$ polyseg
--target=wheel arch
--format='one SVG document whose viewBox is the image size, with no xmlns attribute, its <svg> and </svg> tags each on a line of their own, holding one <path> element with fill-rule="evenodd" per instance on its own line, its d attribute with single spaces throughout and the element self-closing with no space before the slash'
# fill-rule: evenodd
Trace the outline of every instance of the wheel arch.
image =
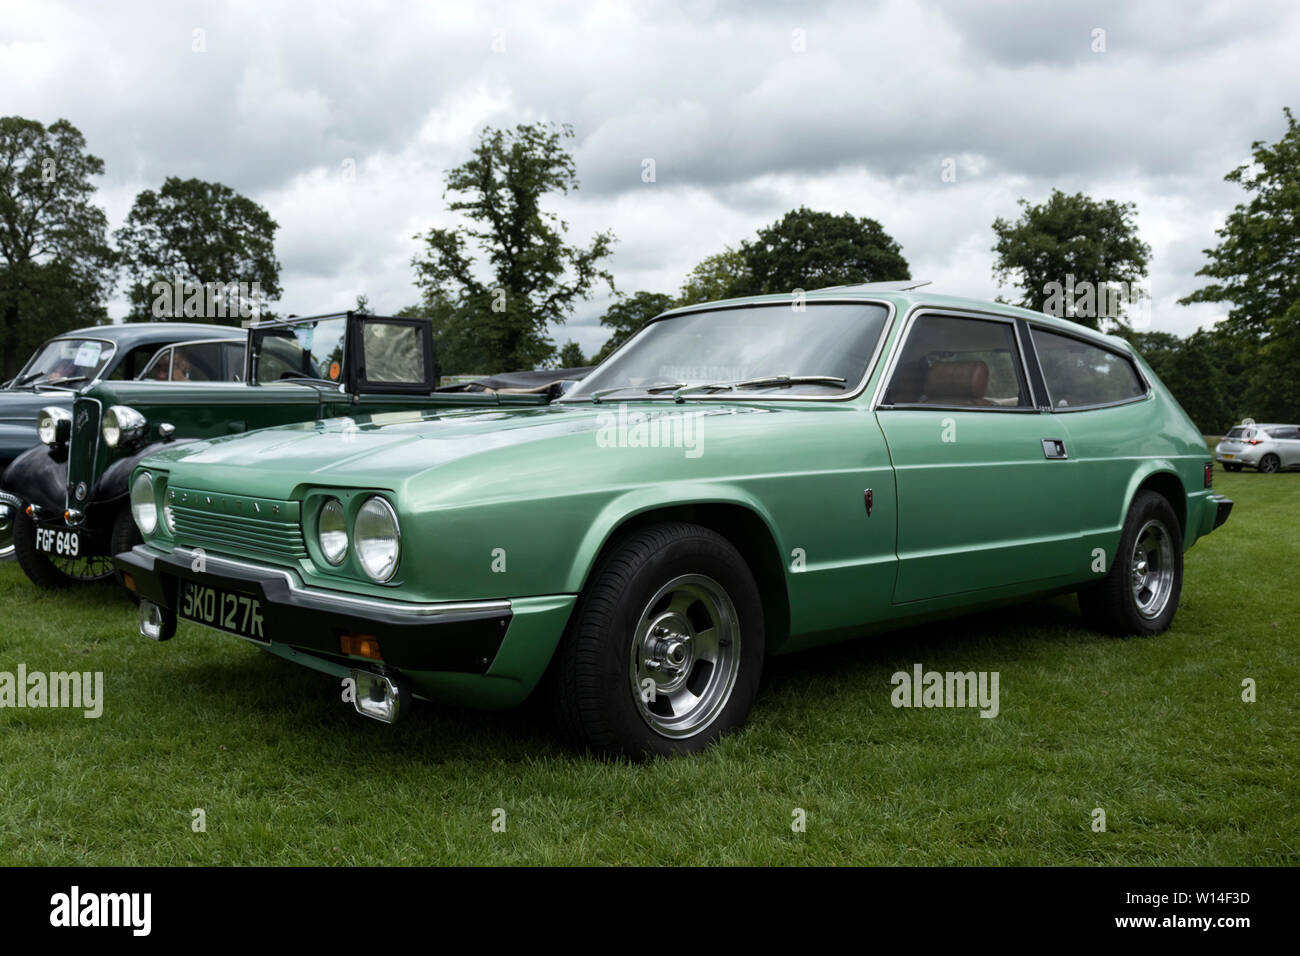
<svg viewBox="0 0 1300 956">
<path fill-rule="evenodd" d="M 680 521 L 708 528 L 723 536 L 740 551 L 756 581 L 762 600 L 768 651 L 784 642 L 790 631 L 790 603 L 779 538 L 772 518 L 760 504 L 735 489 L 724 492 L 712 488 L 697 493 L 666 498 L 659 494 L 651 497 L 643 491 L 619 498 L 606 507 L 585 538 L 568 573 L 566 591 L 581 594 L 598 562 L 628 534 L 648 525 L 669 521 Z"/>
<path fill-rule="evenodd" d="M 1151 462 L 1147 467 L 1135 474 L 1126 497 L 1124 512 L 1120 519 L 1122 523 L 1138 493 L 1145 490 L 1150 490 L 1166 498 L 1178 519 L 1181 537 L 1186 544 L 1188 533 L 1188 508 L 1187 489 L 1172 462 Z"/>
</svg>

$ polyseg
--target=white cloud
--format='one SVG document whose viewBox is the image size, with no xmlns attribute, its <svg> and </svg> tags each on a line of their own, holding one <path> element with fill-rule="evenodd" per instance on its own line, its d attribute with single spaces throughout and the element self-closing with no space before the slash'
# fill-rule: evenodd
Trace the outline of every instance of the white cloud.
<svg viewBox="0 0 1300 956">
<path fill-rule="evenodd" d="M 992 297 L 992 219 L 1017 215 L 1016 199 L 1042 200 L 1053 187 L 1137 203 L 1140 231 L 1151 245 L 1155 327 L 1182 333 L 1221 315 L 1222 309 L 1173 304 L 1200 284 L 1201 251 L 1240 193 L 1221 179 L 1256 139 L 1275 140 L 1283 128 L 1281 109 L 1300 87 L 1300 7 L 1284 2 L 1041 4 L 1024 0 L 840 3 L 801 6 L 722 2 L 350 4 L 341 0 L 275 5 L 251 2 L 87 5 L 44 0 L 10 0 L 0 27 L 0 80 L 8 113 L 75 123 L 108 166 L 99 197 L 117 226 L 136 192 L 174 174 L 222 181 L 263 203 L 277 221 L 285 309 L 302 312 L 346 306 L 362 291 L 380 309 L 396 309 L 416 299 L 409 259 L 419 249 L 414 234 L 449 221 L 443 197 L 444 171 L 467 156 L 480 127 L 540 119 L 574 123 L 580 192 L 554 202 L 579 243 L 610 227 L 620 237 L 611 265 L 620 289 L 675 292 L 691 265 L 799 205 L 877 218 L 902 244 L 914 272 L 953 292 Z M 575 338 L 590 352 L 603 340 L 598 299 L 581 306 L 556 340 Z M 959 181 L 942 182 L 939 164 L 955 158 Z M 641 162 L 653 157 L 658 182 L 641 182 Z M 1106 29 L 1106 53 L 1091 51 L 1095 28 Z M 195 29 L 204 30 L 206 53 L 192 50 Z"/>
</svg>

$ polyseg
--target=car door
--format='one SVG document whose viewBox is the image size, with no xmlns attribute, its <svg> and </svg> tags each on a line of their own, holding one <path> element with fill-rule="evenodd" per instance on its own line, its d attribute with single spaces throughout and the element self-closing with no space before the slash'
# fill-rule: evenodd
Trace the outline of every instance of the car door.
<svg viewBox="0 0 1300 956">
<path fill-rule="evenodd" d="M 1029 337 L 1058 429 L 1068 435 L 1070 454 L 1076 460 L 1079 486 L 1085 491 L 1069 504 L 1077 516 L 1082 536 L 1082 552 L 1094 560 L 1093 571 L 1109 568 L 1117 547 L 1133 474 L 1150 452 L 1152 423 L 1149 386 L 1129 355 L 1094 340 L 1031 324 Z"/>
<path fill-rule="evenodd" d="M 1067 438 L 1035 400 L 1015 318 L 935 311 L 913 314 L 875 410 L 887 441 L 896 479 L 898 572 L 894 601 L 898 604 L 1049 579 L 1079 571 L 1079 529 L 1072 504 L 1080 490 Z"/>
<path fill-rule="evenodd" d="M 1293 467 L 1300 466 L 1300 429 L 1295 426 L 1283 426 L 1268 429 L 1275 442 L 1277 452 L 1283 467 Z"/>
</svg>

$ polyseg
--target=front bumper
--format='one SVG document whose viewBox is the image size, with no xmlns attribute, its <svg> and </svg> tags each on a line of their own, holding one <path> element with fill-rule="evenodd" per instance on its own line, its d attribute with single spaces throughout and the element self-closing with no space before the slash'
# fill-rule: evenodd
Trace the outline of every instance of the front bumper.
<svg viewBox="0 0 1300 956">
<path fill-rule="evenodd" d="M 360 596 L 305 586 L 291 569 L 260 565 L 180 548 L 165 553 L 145 544 L 116 556 L 114 563 L 124 584 L 142 598 L 174 616 L 182 580 L 243 593 L 261 600 L 266 651 L 335 676 L 347 676 L 353 668 L 408 675 L 418 696 L 481 707 L 507 707 L 521 702 L 538 682 L 565 628 L 576 595 L 557 595 L 504 600 L 420 604 Z M 345 654 L 340 646 L 343 634 L 363 634 L 377 639 L 383 661 Z"/>
</svg>

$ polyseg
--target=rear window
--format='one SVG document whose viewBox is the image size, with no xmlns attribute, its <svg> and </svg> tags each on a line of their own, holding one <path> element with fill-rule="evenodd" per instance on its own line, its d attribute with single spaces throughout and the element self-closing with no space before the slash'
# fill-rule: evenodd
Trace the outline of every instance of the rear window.
<svg viewBox="0 0 1300 956">
<path fill-rule="evenodd" d="M 1254 430 L 1242 427 L 1234 427 L 1228 432 L 1226 437 L 1232 439 L 1248 439 L 1254 436 Z"/>
<path fill-rule="evenodd" d="M 1134 400 L 1145 395 L 1146 389 L 1131 360 L 1117 352 L 1071 337 L 1033 328 L 1032 335 L 1050 398 L 1054 408 L 1086 407 Z"/>
</svg>

